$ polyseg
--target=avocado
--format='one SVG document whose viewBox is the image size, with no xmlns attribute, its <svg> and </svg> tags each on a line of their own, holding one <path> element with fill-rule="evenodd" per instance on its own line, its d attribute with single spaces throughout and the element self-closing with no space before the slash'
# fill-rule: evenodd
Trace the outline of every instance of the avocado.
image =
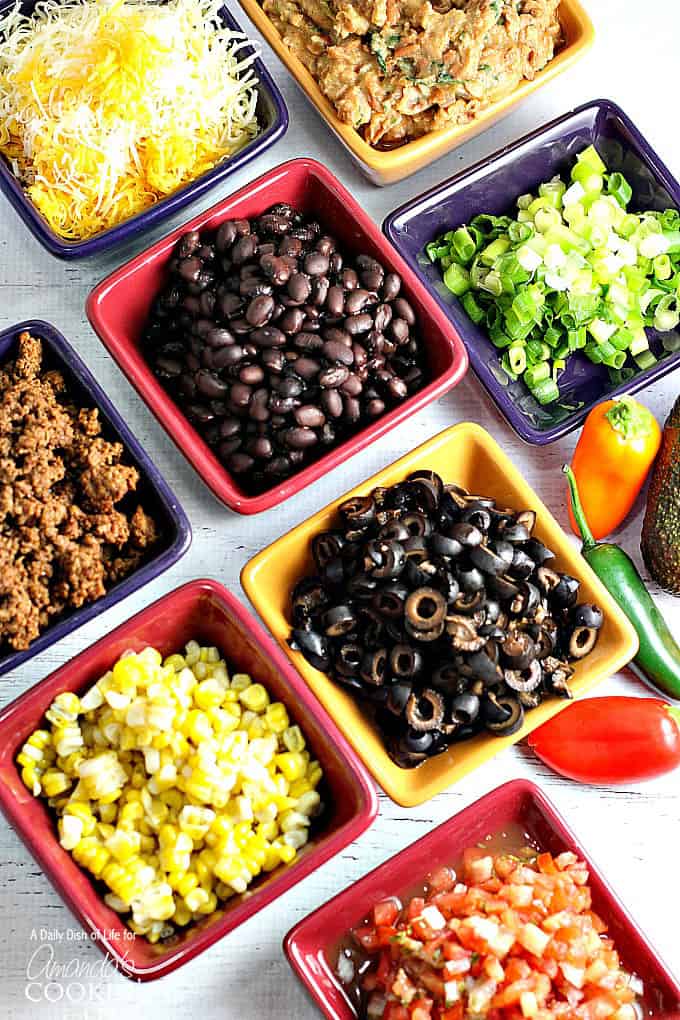
<svg viewBox="0 0 680 1020">
<path fill-rule="evenodd" d="M 665 424 L 661 447 L 655 464 L 649 489 L 641 539 L 641 552 L 652 577 L 664 590 L 680 596 L 680 398 L 678 396 Z"/>
</svg>

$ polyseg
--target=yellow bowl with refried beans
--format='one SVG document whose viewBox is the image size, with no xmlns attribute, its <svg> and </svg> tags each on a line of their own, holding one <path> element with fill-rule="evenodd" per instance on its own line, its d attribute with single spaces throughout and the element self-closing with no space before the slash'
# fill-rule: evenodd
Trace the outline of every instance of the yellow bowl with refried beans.
<svg viewBox="0 0 680 1020">
<path fill-rule="evenodd" d="M 391 184 L 419 170 L 491 125 L 520 101 L 569 66 L 591 45 L 594 35 L 592 23 L 578 0 L 366 0 L 240 0 L 243 8 L 368 178 L 378 185 Z"/>
</svg>

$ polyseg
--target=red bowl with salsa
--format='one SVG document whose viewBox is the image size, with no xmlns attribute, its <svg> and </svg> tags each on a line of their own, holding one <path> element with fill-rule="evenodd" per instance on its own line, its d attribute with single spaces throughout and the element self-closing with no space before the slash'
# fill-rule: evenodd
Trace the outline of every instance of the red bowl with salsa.
<svg viewBox="0 0 680 1020">
<path fill-rule="evenodd" d="M 623 1008 L 618 1016 L 680 1018 L 680 986 L 544 793 L 530 781 L 515 780 L 491 792 L 340 893 L 294 927 L 283 942 L 289 962 L 328 1020 L 354 1020 L 365 1016 L 393 1020 L 463 1020 L 475 993 L 496 970 L 496 989 L 482 1006 L 477 1001 L 473 1013 L 498 1020 L 520 1018 L 542 1020 L 562 991 L 537 1004 L 530 989 L 545 989 L 549 976 L 554 989 L 573 989 L 567 1020 L 602 1020 L 615 993 L 607 990 L 604 969 L 615 970 L 615 960 L 630 976 L 636 1002 L 627 1003 L 619 985 L 616 993 Z M 574 957 L 556 952 L 591 931 L 602 943 L 588 952 L 588 966 L 596 957 L 604 972 L 597 978 L 594 970 L 583 982 L 581 999 L 575 984 L 584 977 L 572 969 Z M 423 991 L 435 968 L 427 965 L 415 979 L 410 965 L 394 987 L 398 966 L 389 971 L 390 960 L 404 961 L 410 952 L 420 961 L 428 952 L 448 984 L 445 997 L 435 980 L 429 991 Z M 575 912 L 578 899 L 582 928 L 578 933 L 572 919 L 561 924 L 555 904 L 566 888 L 566 897 L 558 910 Z M 503 861 L 510 875 L 499 890 L 497 872 L 472 878 L 491 856 L 499 873 Z M 532 907 L 519 902 L 531 869 L 538 877 Z M 503 994 L 516 979 L 524 990 L 522 1001 L 503 1003 Z M 379 1001 L 386 982 L 400 991 L 401 1002 L 389 994 L 385 1013 Z M 551 889 L 544 918 L 539 919 L 540 890 Z M 473 914 L 469 897 L 480 887 L 486 894 Z M 592 904 L 585 891 L 584 870 L 572 855 L 587 868 Z M 515 914 L 515 937 L 502 944 Z M 536 857 L 523 859 L 522 847 L 533 847 Z M 519 897 L 508 914 L 507 896 Z M 511 871 L 516 860 L 527 876 Z M 457 875 L 446 881 L 446 869 L 455 869 Z M 375 986 L 361 995 L 359 983 Z"/>
</svg>

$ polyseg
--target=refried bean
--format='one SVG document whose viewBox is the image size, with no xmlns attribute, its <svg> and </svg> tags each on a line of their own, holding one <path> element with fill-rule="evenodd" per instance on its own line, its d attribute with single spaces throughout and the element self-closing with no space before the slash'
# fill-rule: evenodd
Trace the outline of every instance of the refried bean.
<svg viewBox="0 0 680 1020">
<path fill-rule="evenodd" d="M 100 598 L 111 586 L 136 569 L 158 537 L 156 523 L 132 497 L 140 480 L 137 468 L 125 463 L 123 445 L 102 438 L 98 409 L 75 406 L 62 374 L 56 369 L 42 371 L 42 341 L 26 332 L 19 335 L 17 357 L 0 369 L 0 647 L 24 651 L 57 616 Z"/>
</svg>

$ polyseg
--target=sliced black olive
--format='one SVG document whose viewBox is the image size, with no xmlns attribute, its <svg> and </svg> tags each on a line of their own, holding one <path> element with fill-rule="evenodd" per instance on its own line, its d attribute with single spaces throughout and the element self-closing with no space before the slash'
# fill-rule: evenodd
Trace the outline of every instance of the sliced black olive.
<svg viewBox="0 0 680 1020">
<path fill-rule="evenodd" d="M 532 510 L 524 510 L 517 514 L 515 519 L 517 524 L 525 526 L 530 535 L 532 533 L 536 522 L 536 512 Z"/>
<path fill-rule="evenodd" d="M 335 680 L 342 685 L 354 692 L 359 692 L 363 693 L 365 689 L 361 680 L 354 676 L 339 673 L 335 676 Z"/>
<path fill-rule="evenodd" d="M 574 669 L 571 665 L 552 656 L 550 656 L 543 662 L 545 683 L 550 691 L 562 697 L 571 698 L 573 697 L 568 681 L 573 675 Z"/>
<path fill-rule="evenodd" d="M 467 661 L 474 678 L 482 681 L 486 685 L 493 685 L 498 683 L 503 679 L 503 675 L 496 661 L 494 661 L 485 648 L 469 655 Z"/>
<path fill-rule="evenodd" d="M 474 593 L 483 590 L 485 582 L 482 572 L 476 567 L 465 568 L 461 566 L 457 571 L 457 579 L 462 589 L 466 592 Z"/>
<path fill-rule="evenodd" d="M 488 583 L 488 587 L 503 601 L 511 601 L 519 592 L 519 587 L 506 575 L 490 576 Z"/>
<path fill-rule="evenodd" d="M 528 581 L 522 581 L 518 583 L 518 593 L 513 599 L 510 606 L 510 610 L 513 614 L 531 617 L 538 606 L 540 601 L 540 595 L 538 590 L 535 585 Z"/>
<path fill-rule="evenodd" d="M 600 607 L 594 604 L 578 604 L 573 608 L 572 615 L 572 620 L 575 625 L 582 626 L 599 630 L 604 622 L 604 615 Z"/>
<path fill-rule="evenodd" d="M 407 483 L 413 494 L 416 507 L 430 514 L 436 511 L 439 505 L 443 489 L 443 484 L 441 478 L 433 472 L 420 472 L 408 477 Z"/>
<path fill-rule="evenodd" d="M 345 577 L 345 564 L 341 557 L 336 557 L 326 563 L 322 571 L 322 577 L 325 583 L 333 587 L 337 587 L 343 584 Z"/>
<path fill-rule="evenodd" d="M 535 654 L 536 659 L 542 660 L 551 655 L 555 648 L 557 642 L 558 632 L 557 624 L 550 617 L 546 617 L 541 624 L 531 624 L 527 630 L 534 642 Z"/>
<path fill-rule="evenodd" d="M 473 722 L 478 717 L 480 710 L 480 700 L 478 696 L 468 693 L 463 693 L 454 698 L 451 705 L 452 713 L 462 725 L 468 725 Z"/>
<path fill-rule="evenodd" d="M 327 671 L 330 664 L 327 639 L 316 631 L 303 628 L 294 628 L 291 635 L 291 647 L 299 649 L 313 667 L 321 671 Z"/>
<path fill-rule="evenodd" d="M 449 536 L 455 539 L 464 547 L 468 549 L 477 546 L 481 544 L 483 537 L 482 532 L 472 524 L 461 522 L 452 525 L 448 530 Z"/>
<path fill-rule="evenodd" d="M 411 728 L 419 732 L 437 730 L 444 719 L 444 700 L 440 693 L 431 688 L 425 688 L 421 693 L 413 692 L 409 698 L 406 706 L 405 717 Z"/>
<path fill-rule="evenodd" d="M 510 568 L 513 577 L 519 579 L 528 579 L 533 573 L 536 568 L 536 564 L 526 553 L 523 549 L 514 548 L 513 559 Z"/>
<path fill-rule="evenodd" d="M 554 559 L 554 553 L 538 540 L 532 537 L 524 546 L 526 553 L 539 565 L 541 565 L 550 559 Z"/>
<path fill-rule="evenodd" d="M 412 692 L 412 683 L 405 681 L 399 681 L 389 687 L 387 707 L 393 714 L 399 716 L 403 714 Z"/>
<path fill-rule="evenodd" d="M 403 615 L 406 601 L 408 597 L 409 591 L 407 586 L 398 582 L 392 582 L 375 592 L 371 601 L 371 605 L 380 615 L 395 619 Z"/>
<path fill-rule="evenodd" d="M 446 612 L 446 602 L 442 594 L 432 587 L 422 587 L 411 593 L 405 603 L 405 624 L 408 631 L 426 632 L 436 630 L 444 623 Z"/>
<path fill-rule="evenodd" d="M 504 573 L 508 565 L 505 559 L 500 556 L 486 545 L 481 545 L 474 548 L 470 551 L 470 561 L 484 573 L 494 575 Z"/>
<path fill-rule="evenodd" d="M 579 581 L 567 574 L 562 574 L 558 585 L 552 590 L 550 598 L 553 605 L 560 609 L 569 609 L 576 603 L 580 586 Z"/>
<path fill-rule="evenodd" d="M 480 509 L 493 510 L 495 507 L 495 502 L 494 498 L 471 494 L 466 495 L 465 503 L 466 507 L 474 509 Z"/>
<path fill-rule="evenodd" d="M 406 558 L 404 548 L 400 542 L 393 539 L 379 542 L 378 545 L 382 558 L 382 563 L 374 568 L 372 572 L 374 576 L 382 579 L 389 578 L 393 579 L 398 577 L 402 572 L 406 563 Z"/>
<path fill-rule="evenodd" d="M 296 621 L 302 622 L 322 609 L 329 603 L 329 596 L 321 579 L 316 577 L 307 577 L 298 582 L 293 589 L 291 600 L 294 616 Z"/>
<path fill-rule="evenodd" d="M 447 695 L 453 695 L 461 693 L 465 688 L 467 681 L 465 677 L 461 676 L 456 666 L 450 663 L 444 663 L 436 669 L 431 678 L 431 686 Z"/>
<path fill-rule="evenodd" d="M 455 504 L 460 509 L 467 507 L 467 501 L 469 494 L 467 490 L 456 484 L 445 484 L 445 493 Z"/>
<path fill-rule="evenodd" d="M 505 670 L 504 675 L 505 682 L 510 689 L 516 692 L 530 692 L 536 690 L 541 683 L 543 673 L 541 665 L 537 660 L 533 660 L 526 669 L 518 670 Z"/>
<path fill-rule="evenodd" d="M 482 705 L 482 710 L 486 728 L 497 736 L 505 736 L 513 734 L 521 728 L 524 720 L 524 709 L 517 698 L 509 696 L 496 696 L 490 691 Z"/>
<path fill-rule="evenodd" d="M 425 753 L 431 748 L 434 738 L 433 733 L 429 730 L 419 730 L 410 726 L 406 733 L 402 739 L 404 749 L 410 752 Z"/>
<path fill-rule="evenodd" d="M 329 531 L 320 533 L 314 536 L 311 544 L 312 554 L 317 565 L 318 569 L 322 570 L 328 562 L 340 555 L 345 543 L 345 538 L 341 533 L 333 531 Z"/>
<path fill-rule="evenodd" d="M 542 692 L 538 689 L 531 692 L 518 692 L 517 696 L 520 703 L 525 709 L 532 709 L 538 707 L 541 703 L 543 699 Z"/>
<path fill-rule="evenodd" d="M 355 598 L 362 600 L 371 599 L 373 595 L 378 588 L 379 581 L 369 574 L 361 573 L 353 577 L 348 581 L 347 588 L 348 594 Z"/>
<path fill-rule="evenodd" d="M 395 540 L 404 543 L 410 536 L 408 530 L 400 520 L 395 519 L 389 521 L 385 524 L 381 526 L 378 532 L 378 538 L 384 540 Z"/>
<path fill-rule="evenodd" d="M 530 537 L 530 533 L 524 524 L 516 522 L 503 529 L 502 536 L 504 540 L 513 544 L 522 543 L 528 541 Z"/>
<path fill-rule="evenodd" d="M 375 502 L 373 496 L 358 496 L 347 500 L 339 506 L 339 511 L 345 520 L 350 524 L 369 524 L 375 519 Z"/>
<path fill-rule="evenodd" d="M 596 629 L 577 625 L 572 632 L 569 639 L 568 648 L 570 656 L 575 659 L 581 659 L 590 653 L 595 646 L 598 636 L 598 632 Z"/>
<path fill-rule="evenodd" d="M 422 671 L 424 663 L 423 656 L 418 650 L 407 644 L 396 644 L 392 649 L 390 653 L 390 669 L 393 677 L 404 678 L 411 678 L 416 676 Z"/>
<path fill-rule="evenodd" d="M 461 512 L 461 520 L 472 525 L 477 528 L 482 532 L 487 534 L 491 526 L 492 520 L 490 513 L 486 508 L 476 507 L 468 507 Z"/>
<path fill-rule="evenodd" d="M 401 518 L 401 522 L 407 529 L 411 537 L 427 537 L 432 531 L 432 523 L 424 513 L 415 511 L 406 514 Z"/>
<path fill-rule="evenodd" d="M 346 634 L 355 629 L 357 622 L 356 614 L 348 605 L 339 605 L 331 608 L 325 612 L 322 618 L 325 632 L 330 637 L 339 637 Z"/>
<path fill-rule="evenodd" d="M 453 606 L 456 612 L 464 614 L 471 614 L 478 610 L 484 603 L 485 599 L 484 591 L 481 589 L 475 592 L 461 592 L 453 601 Z"/>
<path fill-rule="evenodd" d="M 499 557 L 505 561 L 507 568 L 512 564 L 515 550 L 513 545 L 501 538 L 497 538 L 490 543 L 490 547 Z"/>
<path fill-rule="evenodd" d="M 343 676 L 358 676 L 364 653 L 362 647 L 358 644 L 354 642 L 346 642 L 341 645 L 336 654 L 334 663 L 337 673 Z"/>
<path fill-rule="evenodd" d="M 460 587 L 458 581 L 450 569 L 440 569 L 436 578 L 436 582 L 437 586 L 442 593 L 449 604 L 454 603 L 458 598 L 460 594 Z"/>
<path fill-rule="evenodd" d="M 362 696 L 376 706 L 386 707 L 389 696 L 390 687 L 387 685 L 370 685 L 364 685 L 362 692 Z"/>
<path fill-rule="evenodd" d="M 430 549 L 434 554 L 453 558 L 460 556 L 463 551 L 463 545 L 456 539 L 440 533 L 436 533 L 431 536 L 429 543 Z"/>
<path fill-rule="evenodd" d="M 410 536 L 401 544 L 407 560 L 412 561 L 417 564 L 421 563 L 428 559 L 429 553 L 428 544 L 422 536 Z"/>
<path fill-rule="evenodd" d="M 362 677 L 368 684 L 372 684 L 376 686 L 381 686 L 384 682 L 388 661 L 388 654 L 385 648 L 379 648 L 379 649 L 366 652 L 362 659 L 360 672 Z"/>
<path fill-rule="evenodd" d="M 474 622 L 467 617 L 455 614 L 447 617 L 446 622 L 446 630 L 455 649 L 466 652 L 477 652 L 484 646 L 486 639 L 480 635 Z"/>
<path fill-rule="evenodd" d="M 412 590 L 430 585 L 436 573 L 436 568 L 431 564 L 429 560 L 424 560 L 420 563 L 413 560 L 407 560 L 406 567 L 402 576 L 405 581 Z"/>
<path fill-rule="evenodd" d="M 484 624 L 493 624 L 498 621 L 501 613 L 501 608 L 499 602 L 493 599 L 487 598 L 484 604 Z"/>
<path fill-rule="evenodd" d="M 539 566 L 536 573 L 537 582 L 540 588 L 544 593 L 549 594 L 560 584 L 561 577 L 557 572 L 548 567 L 543 566 Z"/>
<path fill-rule="evenodd" d="M 525 670 L 536 657 L 535 644 L 530 635 L 522 631 L 513 631 L 504 640 L 500 648 L 504 662 L 511 670 Z"/>
</svg>

